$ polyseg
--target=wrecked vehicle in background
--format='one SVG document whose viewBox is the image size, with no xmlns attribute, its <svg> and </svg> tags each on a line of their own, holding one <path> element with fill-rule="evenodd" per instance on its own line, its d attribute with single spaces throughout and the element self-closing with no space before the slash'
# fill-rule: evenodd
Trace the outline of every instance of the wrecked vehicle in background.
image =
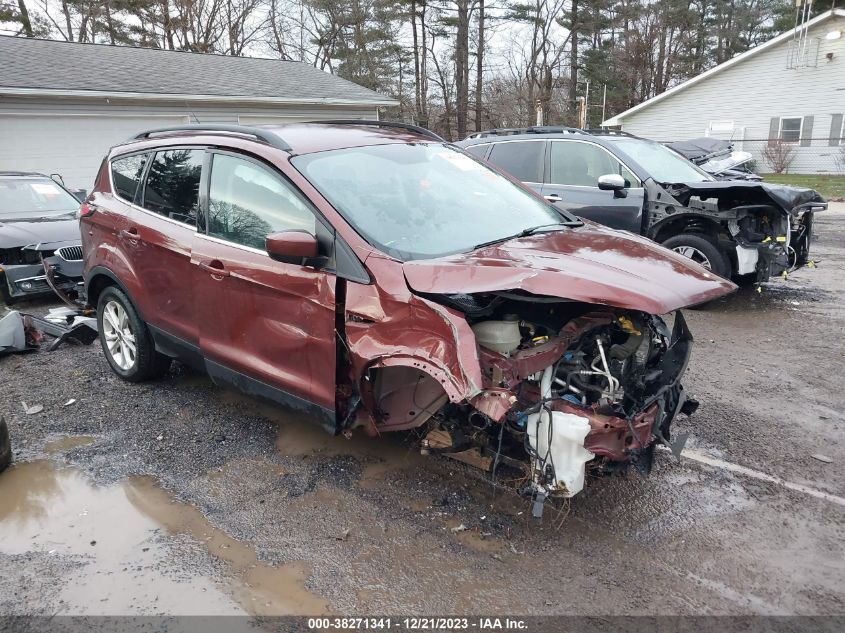
<svg viewBox="0 0 845 633">
<path fill-rule="evenodd" d="M 815 190 L 739 180 L 721 182 L 674 151 L 658 143 L 619 132 L 585 131 L 569 128 L 537 127 L 480 132 L 457 144 L 464 149 L 519 178 L 559 208 L 615 228 L 643 235 L 693 260 L 722 277 L 758 282 L 808 263 L 814 213 L 827 208 L 827 203 Z"/>
<path fill-rule="evenodd" d="M 750 152 L 735 150 L 732 142 L 709 137 L 703 137 L 684 141 L 679 141 L 665 144 L 670 148 L 708 173 L 718 180 L 747 180 L 757 182 L 764 180 L 761 176 L 750 171 L 747 166 L 753 160 L 753 156 Z"/>
<path fill-rule="evenodd" d="M 54 292 L 53 285 L 61 291 L 75 292 L 82 279 L 82 251 L 78 221 L 76 216 L 80 203 L 74 196 L 52 179 L 41 174 L 18 172 L 0 172 L 0 297 L 8 306 L 20 299 L 49 295 Z"/>
<path fill-rule="evenodd" d="M 261 128 L 198 126 L 151 131 L 112 149 L 81 212 L 87 298 L 96 307 L 104 352 L 114 372 L 126 380 L 141 381 L 163 373 L 173 357 L 209 373 L 214 381 L 307 414 L 333 434 L 416 431 L 422 452 L 451 455 L 494 473 L 537 501 L 579 493 L 587 470 L 595 474 L 619 472 L 631 464 L 648 473 L 656 441 L 671 444 L 671 423 L 678 412 L 692 413 L 696 403 L 686 398 L 681 383 L 693 342 L 679 309 L 731 293 L 736 286 L 646 239 L 578 220 L 423 129 L 395 123 L 337 121 Z M 673 312 L 671 328 L 660 317 Z"/>
</svg>

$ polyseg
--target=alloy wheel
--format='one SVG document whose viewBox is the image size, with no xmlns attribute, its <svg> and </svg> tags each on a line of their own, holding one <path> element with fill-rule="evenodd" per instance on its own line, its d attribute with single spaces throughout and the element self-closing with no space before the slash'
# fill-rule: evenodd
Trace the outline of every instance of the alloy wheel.
<svg viewBox="0 0 845 633">
<path fill-rule="evenodd" d="M 712 266 L 710 261 L 704 253 L 692 246 L 683 245 L 672 248 L 672 250 L 692 260 L 707 269 L 712 271 Z"/>
<path fill-rule="evenodd" d="M 104 308 L 102 321 L 103 327 L 103 333 L 108 351 L 115 365 L 126 372 L 133 367 L 137 360 L 137 349 L 136 338 L 131 326 L 126 310 L 119 302 L 112 300 L 107 302 Z"/>
</svg>

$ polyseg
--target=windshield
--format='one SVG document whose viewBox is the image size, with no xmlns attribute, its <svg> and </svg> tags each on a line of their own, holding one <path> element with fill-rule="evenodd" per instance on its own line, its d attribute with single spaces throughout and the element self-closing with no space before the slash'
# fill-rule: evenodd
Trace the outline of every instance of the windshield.
<svg viewBox="0 0 845 633">
<path fill-rule="evenodd" d="M 388 254 L 401 260 L 423 259 L 470 251 L 479 244 L 508 239 L 530 228 L 574 220 L 533 196 L 486 166 L 456 149 L 441 144 L 390 144 L 329 151 L 296 157 L 292 162 L 366 240 Z"/>
<path fill-rule="evenodd" d="M 635 138 L 613 138 L 614 145 L 642 167 L 652 179 L 660 183 L 682 183 L 712 181 L 712 177 L 676 152 L 657 143 Z"/>
<path fill-rule="evenodd" d="M 79 201 L 49 178 L 0 178 L 0 220 L 21 219 L 39 219 L 50 218 L 74 214 L 78 209 L 80 205 Z"/>
</svg>

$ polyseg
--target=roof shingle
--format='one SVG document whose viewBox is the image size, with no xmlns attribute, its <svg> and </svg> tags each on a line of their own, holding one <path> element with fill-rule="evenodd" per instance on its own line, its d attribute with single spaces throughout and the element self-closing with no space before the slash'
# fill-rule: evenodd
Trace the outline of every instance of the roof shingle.
<svg viewBox="0 0 845 633">
<path fill-rule="evenodd" d="M 273 59 L 238 57 L 94 44 L 0 36 L 0 94 L 4 88 L 59 91 L 84 91 L 114 93 L 140 93 L 161 95 L 243 97 L 246 102 L 252 99 L 292 102 L 325 102 L 380 104 L 394 104 L 393 100 L 349 81 L 321 71 L 305 63 Z"/>
</svg>

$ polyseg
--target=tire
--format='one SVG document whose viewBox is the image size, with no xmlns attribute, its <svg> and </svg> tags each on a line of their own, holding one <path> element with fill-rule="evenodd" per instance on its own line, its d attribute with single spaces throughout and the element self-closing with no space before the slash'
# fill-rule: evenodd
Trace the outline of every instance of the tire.
<svg viewBox="0 0 845 633">
<path fill-rule="evenodd" d="M 700 233 L 683 233 L 669 238 L 662 243 L 663 246 L 690 258 L 723 278 L 730 279 L 731 275 L 731 264 L 714 240 Z"/>
<path fill-rule="evenodd" d="M 12 458 L 11 443 L 7 425 L 4 418 L 0 417 L 0 473 L 4 471 L 11 464 Z"/>
<path fill-rule="evenodd" d="M 107 360 L 113 371 L 121 378 L 130 382 L 139 382 L 160 377 L 169 369 L 172 360 L 156 350 L 149 329 L 139 316 L 134 306 L 122 290 L 114 286 L 108 286 L 100 294 L 97 305 L 97 319 L 101 344 Z"/>
</svg>

